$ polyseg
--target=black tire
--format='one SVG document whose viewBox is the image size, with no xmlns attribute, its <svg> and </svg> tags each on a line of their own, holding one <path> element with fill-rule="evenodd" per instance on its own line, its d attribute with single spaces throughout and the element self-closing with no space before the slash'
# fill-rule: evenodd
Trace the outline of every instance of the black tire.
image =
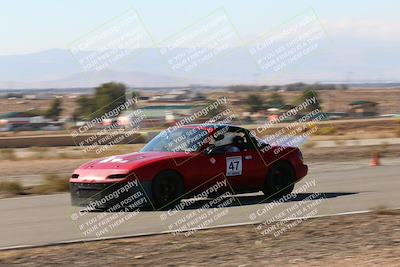
<svg viewBox="0 0 400 267">
<path fill-rule="evenodd" d="M 155 177 L 152 183 L 152 193 L 154 204 L 156 208 L 167 208 L 171 207 L 180 202 L 180 199 L 184 193 L 184 187 L 183 182 L 181 176 L 177 173 L 173 171 L 163 171 Z"/>
<path fill-rule="evenodd" d="M 295 182 L 295 175 L 294 171 L 292 167 L 288 162 L 283 161 L 277 163 L 272 166 L 268 173 L 264 186 L 262 190 L 267 197 L 278 198 L 282 197 L 289 194 L 293 191 Z"/>
</svg>

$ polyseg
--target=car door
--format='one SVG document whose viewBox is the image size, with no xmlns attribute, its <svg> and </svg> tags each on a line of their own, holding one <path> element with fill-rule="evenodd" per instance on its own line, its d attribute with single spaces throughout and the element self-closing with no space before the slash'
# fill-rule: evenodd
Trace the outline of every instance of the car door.
<svg viewBox="0 0 400 267">
<path fill-rule="evenodd" d="M 249 139 L 245 134 L 246 144 L 240 151 L 234 152 L 224 152 L 220 151 L 217 153 L 204 153 L 204 151 L 198 154 L 190 160 L 193 167 L 197 167 L 192 170 L 197 172 L 199 178 L 196 182 L 197 185 L 203 184 L 208 186 L 214 184 L 218 181 L 226 179 L 228 183 L 227 186 L 237 192 L 260 188 L 265 179 L 265 166 L 257 150 L 250 145 Z M 202 190 L 206 187 L 203 186 L 198 188 Z"/>
<path fill-rule="evenodd" d="M 203 154 L 203 157 L 205 157 L 204 164 L 206 167 L 201 171 L 205 174 L 202 176 L 210 178 L 218 176 L 216 175 L 222 176 L 228 180 L 229 184 L 235 192 L 252 191 L 259 189 L 264 184 L 266 173 L 266 166 L 259 153 L 249 140 L 249 136 L 245 136 L 245 144 L 242 150 L 237 152 L 226 152 L 222 154 L 215 154 L 207 155 Z"/>
<path fill-rule="evenodd" d="M 266 167 L 263 160 L 262 160 L 261 156 L 256 149 L 250 149 L 250 148 L 242 152 L 243 164 L 242 177 L 240 181 L 237 181 L 238 188 L 244 191 L 260 189 L 264 183 L 266 176 Z"/>
<path fill-rule="evenodd" d="M 226 152 L 228 153 L 213 155 L 215 154 L 207 155 L 203 154 L 199 157 L 203 159 L 198 158 L 202 163 L 202 167 L 201 171 L 204 182 L 211 179 L 218 180 L 222 178 L 226 178 L 230 187 L 236 192 L 247 191 L 252 189 L 256 189 L 261 187 L 265 179 L 265 166 L 260 156 L 256 150 L 245 150 L 247 151 L 233 152 Z"/>
</svg>

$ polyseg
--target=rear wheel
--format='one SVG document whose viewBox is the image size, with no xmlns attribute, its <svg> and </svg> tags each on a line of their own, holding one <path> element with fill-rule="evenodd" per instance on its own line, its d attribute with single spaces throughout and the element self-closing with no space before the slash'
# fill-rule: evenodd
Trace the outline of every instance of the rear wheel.
<svg viewBox="0 0 400 267">
<path fill-rule="evenodd" d="M 184 186 L 180 175 L 173 171 L 164 171 L 156 176 L 152 184 L 152 193 L 156 208 L 170 207 L 180 202 L 180 198 L 184 193 Z"/>
<path fill-rule="evenodd" d="M 294 189 L 295 177 L 294 172 L 292 167 L 289 163 L 285 162 L 278 162 L 272 166 L 267 176 L 266 181 L 262 190 L 265 195 L 269 197 L 278 198 L 286 195 L 291 193 Z"/>
</svg>

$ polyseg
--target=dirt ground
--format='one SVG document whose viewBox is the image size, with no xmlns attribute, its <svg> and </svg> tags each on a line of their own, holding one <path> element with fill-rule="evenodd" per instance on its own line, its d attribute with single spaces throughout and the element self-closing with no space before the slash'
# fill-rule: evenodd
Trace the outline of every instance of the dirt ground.
<svg viewBox="0 0 400 267">
<path fill-rule="evenodd" d="M 373 101 L 378 103 L 378 111 L 380 114 L 399 113 L 400 88 L 384 89 L 370 89 L 358 88 L 360 89 L 340 90 L 321 90 L 317 91 L 322 108 L 326 112 L 338 111 L 345 112 L 350 109 L 350 103 L 354 101 L 361 100 Z M 244 99 L 250 94 L 257 94 L 266 100 L 270 99 L 272 92 L 257 92 L 253 91 L 245 92 L 228 92 L 222 91 L 220 92 L 213 92 L 206 95 L 211 99 L 215 99 L 224 96 L 228 98 L 231 102 L 237 100 L 239 105 L 245 103 Z M 303 93 L 300 91 L 287 91 L 285 92 L 280 92 L 286 104 L 292 104 Z M 245 104 L 237 107 L 236 111 L 240 112 L 244 110 Z M 310 90 L 314 87 L 310 86 Z"/>
<path fill-rule="evenodd" d="M 396 211 L 387 212 L 381 212 L 365 214 L 336 216 L 306 220 L 278 237 L 260 235 L 255 229 L 253 225 L 206 230 L 202 230 L 188 237 L 182 235 L 176 236 L 171 234 L 84 243 L 5 251 L 0 252 L 0 266 L 142 266 L 208 266 L 212 265 L 225 266 L 383 266 L 399 266 L 400 254 L 400 212 Z"/>
<path fill-rule="evenodd" d="M 320 101 L 323 107 L 324 111 L 347 111 L 349 108 L 349 103 L 358 100 L 364 100 L 373 101 L 379 103 L 379 113 L 399 113 L 398 101 L 399 102 L 400 88 L 395 89 L 365 89 L 337 90 L 333 91 L 329 90 L 324 90 L 318 91 Z M 46 110 L 50 106 L 53 99 L 40 100 L 14 99 L 0 99 L 1 113 L 5 113 L 13 111 L 23 111 L 27 109 L 31 109 Z M 219 92 L 207 93 L 207 97 L 214 98 L 225 96 L 230 100 L 239 99 L 244 99 L 253 92 L 238 92 L 223 91 Z M 76 98 L 72 98 L 66 95 L 62 98 L 63 104 L 63 116 L 71 116 L 77 106 L 76 102 Z M 286 103 L 292 103 L 302 93 L 289 91 L 287 92 L 281 92 L 281 94 Z M 271 92 L 255 92 L 265 99 L 269 99 Z M 145 95 L 149 95 L 148 93 L 142 92 Z M 238 112 L 243 109 L 238 108 Z"/>
<path fill-rule="evenodd" d="M 380 155 L 383 159 L 386 158 L 400 158 L 400 145 L 381 145 L 379 146 L 356 146 L 350 147 L 342 146 L 322 148 L 301 148 L 304 157 L 305 163 L 322 162 L 353 161 L 353 160 L 364 159 L 369 160 L 373 152 L 380 151 Z"/>
<path fill-rule="evenodd" d="M 85 162 L 89 161 L 89 159 L 56 159 L 52 160 L 46 159 L 41 159 L 37 160 L 14 160 L 16 161 L 4 160 L 0 161 L 0 165 L 1 173 L 0 177 L 14 176 L 25 175 L 33 175 L 51 173 L 63 174 L 64 173 L 72 173 L 73 170 Z"/>
</svg>

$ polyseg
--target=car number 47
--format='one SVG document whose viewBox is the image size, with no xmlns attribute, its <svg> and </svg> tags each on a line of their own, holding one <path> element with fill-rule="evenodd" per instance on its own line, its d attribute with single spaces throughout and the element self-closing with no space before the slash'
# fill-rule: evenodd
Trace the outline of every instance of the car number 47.
<svg viewBox="0 0 400 267">
<path fill-rule="evenodd" d="M 226 160 L 226 176 L 237 176 L 242 174 L 242 157 L 240 156 L 237 156 L 233 157 L 227 157 Z"/>
</svg>

